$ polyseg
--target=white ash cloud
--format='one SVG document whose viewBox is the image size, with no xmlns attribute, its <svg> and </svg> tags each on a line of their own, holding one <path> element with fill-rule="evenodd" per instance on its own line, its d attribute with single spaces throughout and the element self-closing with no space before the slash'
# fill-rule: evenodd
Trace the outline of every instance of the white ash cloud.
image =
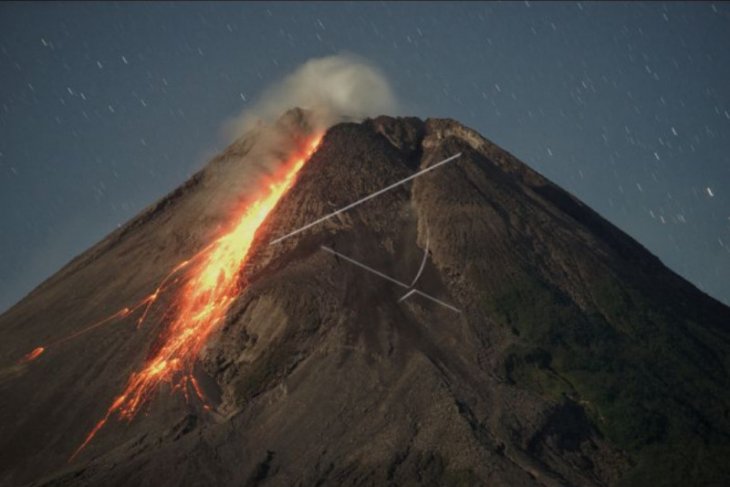
<svg viewBox="0 0 730 487">
<path fill-rule="evenodd" d="M 288 110 L 297 107 L 311 111 L 313 128 L 323 130 L 342 120 L 360 119 L 383 114 L 393 114 L 398 111 L 397 103 L 389 82 L 381 71 L 363 59 L 350 54 L 340 54 L 321 58 L 310 59 L 280 82 L 267 89 L 253 107 L 246 110 L 227 125 L 227 134 L 235 138 L 263 123 L 267 125 L 272 123 Z"/>
</svg>

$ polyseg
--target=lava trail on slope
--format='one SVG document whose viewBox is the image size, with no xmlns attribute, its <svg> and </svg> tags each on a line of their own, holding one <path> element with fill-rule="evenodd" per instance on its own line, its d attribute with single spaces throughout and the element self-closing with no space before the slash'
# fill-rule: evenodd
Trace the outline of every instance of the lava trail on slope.
<svg viewBox="0 0 730 487">
<path fill-rule="evenodd" d="M 182 391 L 187 399 L 189 389 L 204 401 L 199 387 L 193 375 L 193 365 L 198 354 L 211 334 L 224 320 L 230 306 L 241 292 L 240 271 L 246 260 L 257 230 L 281 198 L 293 185 L 300 170 L 316 150 L 323 136 L 319 135 L 312 138 L 305 146 L 305 150 L 295 154 L 284 163 L 276 174 L 265 178 L 258 193 L 236 213 L 227 229 L 210 244 L 191 258 L 180 263 L 165 277 L 155 291 L 133 306 L 123 308 L 114 314 L 52 343 L 59 344 L 138 310 L 144 309 L 136 324 L 141 327 L 158 297 L 173 283 L 181 283 L 166 314 L 170 312 L 172 319 L 158 338 L 161 346 L 139 370 L 131 374 L 123 391 L 114 400 L 102 419 L 98 421 L 69 459 L 70 462 L 87 446 L 113 415 L 131 422 L 161 383 L 168 383 L 173 390 Z M 38 347 L 21 359 L 22 363 L 32 361 L 42 354 L 47 347 Z"/>
</svg>

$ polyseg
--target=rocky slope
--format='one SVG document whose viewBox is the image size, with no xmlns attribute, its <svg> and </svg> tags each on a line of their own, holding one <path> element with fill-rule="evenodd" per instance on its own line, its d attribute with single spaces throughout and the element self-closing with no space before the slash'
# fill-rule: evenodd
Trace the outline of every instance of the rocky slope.
<svg viewBox="0 0 730 487">
<path fill-rule="evenodd" d="M 707 296 L 663 266 L 660 261 L 589 208 L 475 132 L 452 120 L 381 117 L 361 123 L 342 123 L 331 128 L 293 187 L 259 230 L 253 255 L 242 276 L 247 286 L 200 357 L 197 374 L 212 407 L 210 412 L 163 389 L 144 415 L 129 423 L 112 421 L 72 464 L 66 461 L 153 346 L 164 322 L 137 330 L 130 319 L 100 329 L 30 364 L 4 366 L 0 372 L 0 484 L 5 485 L 678 485 L 728 485 L 730 449 L 730 309 Z M 238 141 L 185 185 L 78 258 L 0 317 L 0 364 L 11 364 L 39 342 L 70 332 L 148 293 L 171 266 L 202 247 L 235 202 L 243 200 L 261 134 L 255 132 Z M 271 240 L 458 152 L 457 160 L 279 243 L 268 245 Z M 408 284 L 417 273 L 426 247 L 429 255 L 416 288 L 460 309 L 459 313 L 415 294 L 402 301 L 404 289 L 322 249 L 323 245 Z M 282 120 L 282 152 L 307 130 L 306 115 L 295 110 Z"/>
</svg>

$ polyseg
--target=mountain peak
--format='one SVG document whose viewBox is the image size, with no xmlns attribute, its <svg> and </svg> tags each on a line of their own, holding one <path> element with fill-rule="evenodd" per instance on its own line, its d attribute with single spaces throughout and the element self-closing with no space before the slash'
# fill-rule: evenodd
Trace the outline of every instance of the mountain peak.
<svg viewBox="0 0 730 487">
<path fill-rule="evenodd" d="M 228 311 L 198 354 L 192 373 L 200 399 L 185 399 L 163 388 L 150 397 L 147 413 L 128 422 L 111 419 L 70 466 L 66 461 L 140 364 L 148 364 L 160 346 L 173 307 L 151 308 L 149 326 L 138 327 L 127 314 L 29 362 L 2 369 L 0 391 L 7 400 L 0 416 L 7 431 L 0 443 L 0 480 L 12 484 L 82 485 L 149 484 L 285 485 L 408 484 L 417 479 L 436 485 L 587 485 L 648 484 L 659 478 L 676 485 L 720 483 L 728 475 L 730 310 L 674 274 L 647 250 L 575 198 L 478 133 L 453 120 L 382 117 L 338 124 L 328 129 L 257 230 Z M 0 318 L 1 356 L 6 363 L 34 348 L 40 339 L 53 343 L 156 289 L 171 268 L 205 248 L 237 207 L 257 189 L 247 177 L 262 151 L 266 128 L 245 135 L 187 183 L 76 260 Z M 311 132 L 308 111 L 295 108 L 277 121 L 277 157 L 288 161 Z"/>
</svg>

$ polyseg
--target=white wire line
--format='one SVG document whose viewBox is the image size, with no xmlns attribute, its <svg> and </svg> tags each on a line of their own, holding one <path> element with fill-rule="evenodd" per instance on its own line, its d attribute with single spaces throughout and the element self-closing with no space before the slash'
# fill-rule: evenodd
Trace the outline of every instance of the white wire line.
<svg viewBox="0 0 730 487">
<path fill-rule="evenodd" d="M 405 295 L 398 300 L 399 303 L 412 295 L 417 294 L 423 297 L 448 308 L 460 314 L 460 310 L 434 297 L 414 288 L 411 288 L 406 284 L 360 262 L 323 245 L 322 249 L 347 261 L 378 276 L 409 290 Z"/>
<path fill-rule="evenodd" d="M 463 153 L 457 153 L 429 167 L 415 173 L 401 180 L 341 208 L 329 214 L 324 216 L 270 242 L 269 245 L 273 245 L 327 220 L 343 212 L 353 208 L 371 199 L 414 179 L 420 176 L 460 157 Z"/>
</svg>

